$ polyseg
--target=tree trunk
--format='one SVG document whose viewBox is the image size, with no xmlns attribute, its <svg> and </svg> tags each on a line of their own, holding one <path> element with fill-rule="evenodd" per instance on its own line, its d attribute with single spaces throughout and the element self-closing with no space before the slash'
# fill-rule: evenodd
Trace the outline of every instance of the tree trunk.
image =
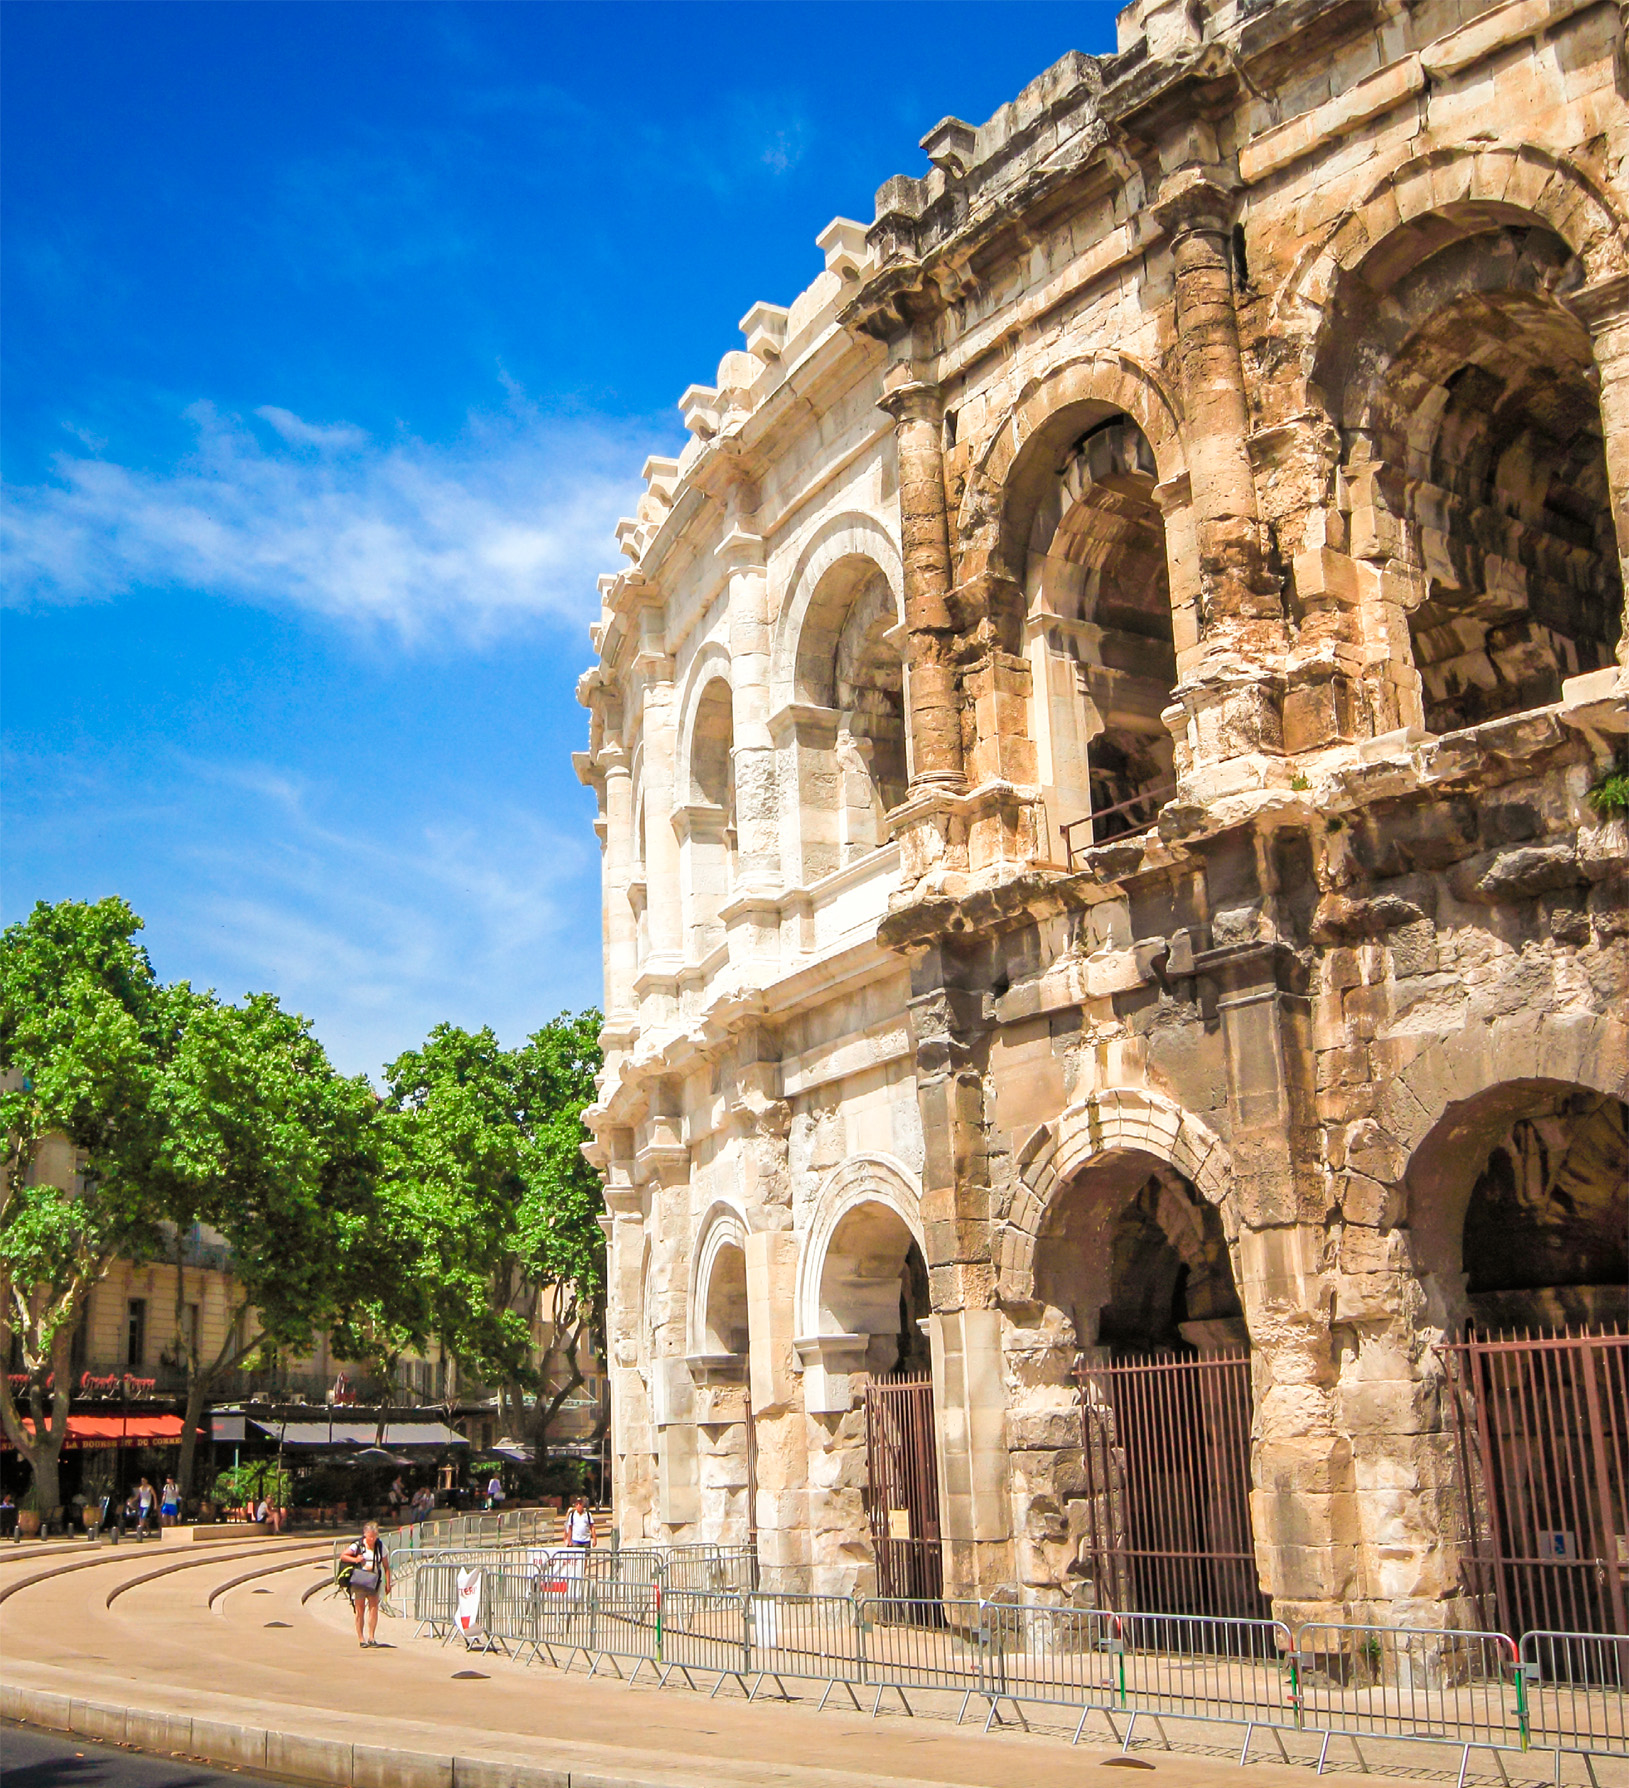
<svg viewBox="0 0 1629 1788">
<path fill-rule="evenodd" d="M 207 1396 L 212 1380 L 211 1375 L 194 1369 L 189 1374 L 187 1388 L 183 1431 L 181 1436 L 178 1481 L 184 1499 L 193 1495 L 197 1436 Z"/>
</svg>

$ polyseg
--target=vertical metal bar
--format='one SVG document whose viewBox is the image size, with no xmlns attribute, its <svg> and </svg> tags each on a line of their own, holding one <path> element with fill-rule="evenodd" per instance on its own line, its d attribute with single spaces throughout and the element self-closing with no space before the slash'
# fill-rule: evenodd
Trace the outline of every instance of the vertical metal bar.
<svg viewBox="0 0 1629 1788">
<path fill-rule="evenodd" d="M 1475 1420 L 1485 1502 L 1495 1574 L 1497 1607 L 1501 1620 L 1509 1620 L 1513 1611 L 1505 1568 L 1500 1504 L 1490 1432 L 1491 1411 L 1491 1367 L 1480 1349 L 1468 1344 L 1466 1350 L 1467 1358 L 1477 1379 L 1477 1395 L 1471 1411 Z"/>
<path fill-rule="evenodd" d="M 1604 1565 L 1613 1629 L 1619 1633 L 1629 1633 L 1629 1621 L 1626 1617 L 1623 1575 L 1616 1557 L 1616 1544 L 1612 1514 L 1611 1482 L 1606 1449 L 1605 1425 L 1595 1370 L 1595 1349 L 1587 1344 L 1579 1348 L 1584 1374 L 1596 1495 L 1597 1535 L 1596 1556 Z"/>
</svg>

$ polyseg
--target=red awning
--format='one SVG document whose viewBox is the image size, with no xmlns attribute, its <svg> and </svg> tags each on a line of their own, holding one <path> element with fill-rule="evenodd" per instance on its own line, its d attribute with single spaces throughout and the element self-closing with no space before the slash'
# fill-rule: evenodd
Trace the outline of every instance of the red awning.
<svg viewBox="0 0 1629 1788">
<path fill-rule="evenodd" d="M 68 1430 L 64 1443 L 65 1448 L 107 1449 L 125 1445 L 171 1445 L 180 1443 L 184 1427 L 184 1418 L 171 1414 L 81 1415 L 69 1414 Z M 32 1435 L 34 1423 L 25 1417 L 23 1425 Z"/>
</svg>

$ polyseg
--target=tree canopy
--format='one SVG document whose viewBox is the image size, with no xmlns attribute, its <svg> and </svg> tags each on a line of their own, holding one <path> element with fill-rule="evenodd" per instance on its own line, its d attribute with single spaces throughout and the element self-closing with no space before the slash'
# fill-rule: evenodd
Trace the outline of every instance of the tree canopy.
<svg viewBox="0 0 1629 1788">
<path fill-rule="evenodd" d="M 175 1269 L 176 1328 L 189 1376 L 183 1483 L 205 1398 L 251 1356 L 301 1353 L 326 1329 L 342 1356 L 371 1359 L 389 1377 L 402 1352 L 432 1343 L 499 1389 L 540 1442 L 564 1397 L 583 1382 L 579 1343 L 603 1328 L 604 1256 L 598 1181 L 582 1157 L 582 1108 L 594 1097 L 599 1014 L 562 1015 L 511 1050 L 490 1032 L 442 1025 L 385 1070 L 385 1094 L 335 1071 L 309 1024 L 265 992 L 231 1005 L 184 982 L 161 984 L 137 938 L 142 923 L 122 900 L 41 905 L 0 937 L 0 1110 L 7 1140 L 0 1208 L 0 1341 L 19 1338 L 30 1423 L 0 1374 L 0 1420 L 33 1466 L 43 1502 L 52 1507 L 69 1399 L 68 1347 L 91 1287 L 117 1258 L 167 1260 Z M 224 1340 L 208 1352 L 180 1320 L 200 1236 L 229 1249 L 236 1307 Z"/>
</svg>

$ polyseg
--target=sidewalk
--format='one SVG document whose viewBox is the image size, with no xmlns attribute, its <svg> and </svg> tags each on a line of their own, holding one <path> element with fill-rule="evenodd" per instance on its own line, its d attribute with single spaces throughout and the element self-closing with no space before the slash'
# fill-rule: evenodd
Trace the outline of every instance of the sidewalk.
<svg viewBox="0 0 1629 1788">
<path fill-rule="evenodd" d="M 1063 1738 L 1011 1729 L 982 1737 L 976 1725 L 890 1714 L 876 1720 L 831 1706 L 746 1704 L 731 1686 L 714 1698 L 677 1688 L 635 1687 L 414 1640 L 410 1621 L 381 1622 L 389 1649 L 358 1650 L 346 1606 L 327 1597 L 328 1566 L 288 1540 L 268 1543 L 261 1559 L 187 1559 L 187 1568 L 132 1584 L 158 1564 L 157 1551 L 33 1583 L 0 1610 L 5 1636 L 0 1712 L 38 1724 L 341 1788 L 867 1788 L 1075 1788 L 1098 1767 L 1128 1767 L 1100 1737 L 1073 1750 Z M 1237 1768 L 1238 1731 L 1172 1728 L 1173 1740 L 1216 1742 L 1217 1753 L 1142 1751 L 1128 1766 L 1146 1765 L 1180 1788 L 1307 1785 L 1317 1741 L 1298 1747 L 1299 1766 L 1264 1761 Z M 1459 1755 L 1413 1749 L 1401 1769 L 1391 1747 L 1376 1762 L 1388 1773 L 1453 1780 Z M 1547 1753 L 1526 1766 L 1507 1758 L 1514 1780 L 1548 1778 Z M 1597 1765 L 1602 1788 L 1629 1788 L 1629 1768 Z M 1492 1759 L 1473 1757 L 1473 1774 L 1495 1781 Z M 1583 1781 L 1582 1766 L 1568 1759 L 1565 1780 Z M 1344 1772 L 1354 1765 L 1338 1751 L 1332 1759 Z"/>
</svg>

